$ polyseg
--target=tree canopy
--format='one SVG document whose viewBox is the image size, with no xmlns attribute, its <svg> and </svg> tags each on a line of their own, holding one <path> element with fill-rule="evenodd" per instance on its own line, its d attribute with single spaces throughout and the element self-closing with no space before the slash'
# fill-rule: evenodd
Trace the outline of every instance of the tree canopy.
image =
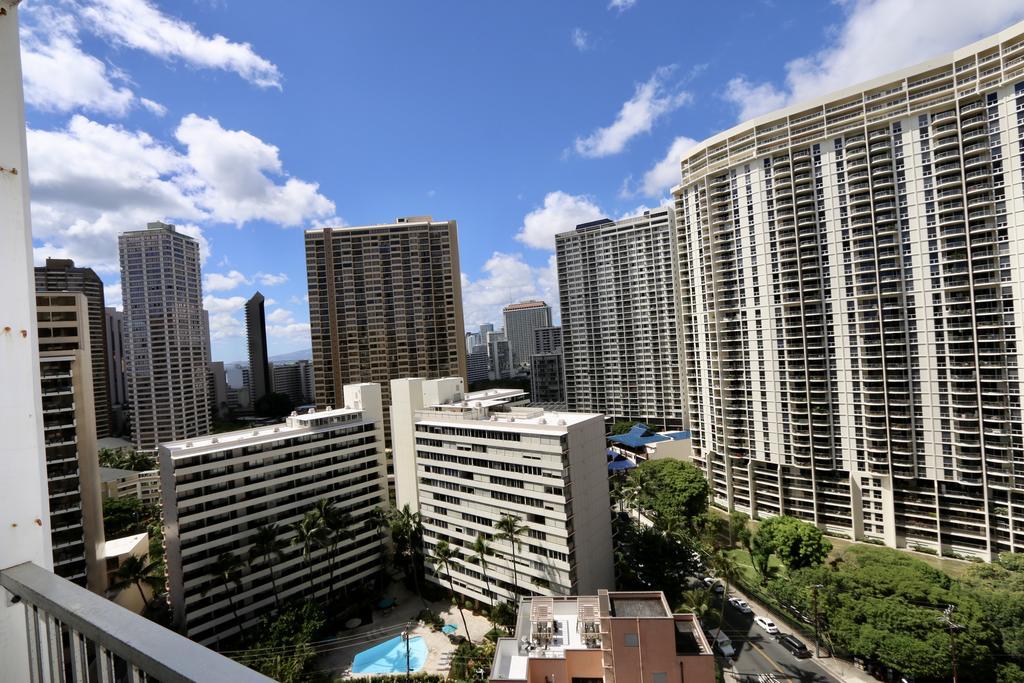
<svg viewBox="0 0 1024 683">
<path fill-rule="evenodd" d="M 636 423 L 632 421 L 615 421 L 611 429 L 611 435 L 619 435 L 627 433 Z"/>
<path fill-rule="evenodd" d="M 784 515 L 770 518 L 762 521 L 752 542 L 752 546 L 759 555 L 766 552 L 774 553 L 789 570 L 811 567 L 821 564 L 832 550 L 832 545 L 816 526 L 793 517 Z"/>
<path fill-rule="evenodd" d="M 813 615 L 812 586 L 819 585 L 818 612 L 824 638 L 840 650 L 884 665 L 920 681 L 944 681 L 951 675 L 949 632 L 940 618 L 947 605 L 954 605 L 953 621 L 963 627 L 955 634 L 961 681 L 996 681 L 996 663 L 1001 650 L 1001 639 L 988 611 L 972 593 L 940 571 L 903 552 L 882 547 L 852 546 L 834 564 L 795 569 L 787 578 L 772 581 L 768 588 L 781 602 L 792 605 L 805 615 Z"/>
<path fill-rule="evenodd" d="M 103 501 L 104 531 L 106 538 L 111 539 L 144 532 L 152 532 L 152 527 L 159 527 L 159 509 L 155 506 L 146 504 L 134 497 L 110 498 Z"/>
<path fill-rule="evenodd" d="M 100 466 L 105 467 L 136 471 L 146 471 L 156 469 L 157 465 L 153 456 L 139 453 L 129 448 L 103 448 L 98 451 L 98 459 Z"/>
<path fill-rule="evenodd" d="M 664 524 L 673 519 L 692 526 L 693 522 L 706 511 L 710 492 L 709 486 L 702 471 L 689 462 L 672 459 L 646 460 L 637 469 L 630 471 L 630 478 L 640 483 L 638 493 L 638 502 L 641 509 L 652 516 L 657 524 Z"/>
</svg>

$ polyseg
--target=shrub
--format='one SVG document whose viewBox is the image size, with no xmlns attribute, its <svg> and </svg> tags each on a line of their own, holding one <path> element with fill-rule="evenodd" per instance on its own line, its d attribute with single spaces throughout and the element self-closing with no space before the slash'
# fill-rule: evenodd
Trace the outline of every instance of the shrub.
<svg viewBox="0 0 1024 683">
<path fill-rule="evenodd" d="M 446 624 L 439 614 L 430 609 L 423 609 L 417 616 L 418 620 L 431 627 L 434 631 L 438 631 Z"/>
</svg>

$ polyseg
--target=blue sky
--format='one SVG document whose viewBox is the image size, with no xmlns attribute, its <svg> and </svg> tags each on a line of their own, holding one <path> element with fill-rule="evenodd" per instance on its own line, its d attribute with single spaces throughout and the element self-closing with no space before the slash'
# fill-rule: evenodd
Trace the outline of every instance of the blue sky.
<svg viewBox="0 0 1024 683">
<path fill-rule="evenodd" d="M 388 222 L 398 216 L 425 214 L 458 221 L 467 327 L 497 318 L 502 304 L 531 296 L 557 304 L 552 235 L 602 215 L 615 218 L 664 203 L 687 146 L 753 115 L 899 68 L 992 33 L 1024 17 L 1022 3 L 1009 0 L 845 0 L 841 2 L 748 0 L 712 3 L 648 0 L 508 2 L 264 2 L 257 0 L 187 0 L 159 3 L 143 0 L 25 0 L 21 12 L 36 259 L 61 255 L 98 269 L 112 304 L 120 302 L 115 235 L 156 219 L 173 222 L 204 241 L 206 305 L 211 312 L 214 359 L 244 358 L 241 304 L 258 287 L 269 299 L 271 354 L 309 346 L 302 229 L 316 225 Z"/>
</svg>

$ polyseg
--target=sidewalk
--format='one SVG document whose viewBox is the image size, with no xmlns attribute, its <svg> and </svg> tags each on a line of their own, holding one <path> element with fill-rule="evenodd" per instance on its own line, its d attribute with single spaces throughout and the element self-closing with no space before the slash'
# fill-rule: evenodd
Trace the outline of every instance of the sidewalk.
<svg viewBox="0 0 1024 683">
<path fill-rule="evenodd" d="M 850 662 L 829 656 L 811 658 L 816 663 L 827 673 L 843 683 L 878 683 L 878 681 L 866 672 L 859 669 Z M 766 606 L 759 601 L 749 596 L 734 585 L 730 585 L 730 592 L 742 596 L 758 614 L 770 616 L 778 625 L 787 623 L 775 610 Z M 813 650 L 813 643 L 808 643 L 808 647 Z"/>
</svg>

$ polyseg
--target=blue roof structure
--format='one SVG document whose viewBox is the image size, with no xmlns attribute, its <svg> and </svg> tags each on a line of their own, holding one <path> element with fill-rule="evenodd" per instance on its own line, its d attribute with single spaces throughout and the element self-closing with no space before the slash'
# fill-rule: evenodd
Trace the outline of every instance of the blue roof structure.
<svg viewBox="0 0 1024 683">
<path fill-rule="evenodd" d="M 614 460 L 608 463 L 608 471 L 620 471 L 632 469 L 638 466 L 627 458 Z"/>
<path fill-rule="evenodd" d="M 671 432 L 664 434 L 659 434 L 651 431 L 649 427 L 642 423 L 637 423 L 625 434 L 609 436 L 608 439 L 610 442 L 631 448 L 641 448 L 649 444 L 667 441 L 681 440 L 690 438 L 690 432 L 686 431 Z"/>
</svg>

